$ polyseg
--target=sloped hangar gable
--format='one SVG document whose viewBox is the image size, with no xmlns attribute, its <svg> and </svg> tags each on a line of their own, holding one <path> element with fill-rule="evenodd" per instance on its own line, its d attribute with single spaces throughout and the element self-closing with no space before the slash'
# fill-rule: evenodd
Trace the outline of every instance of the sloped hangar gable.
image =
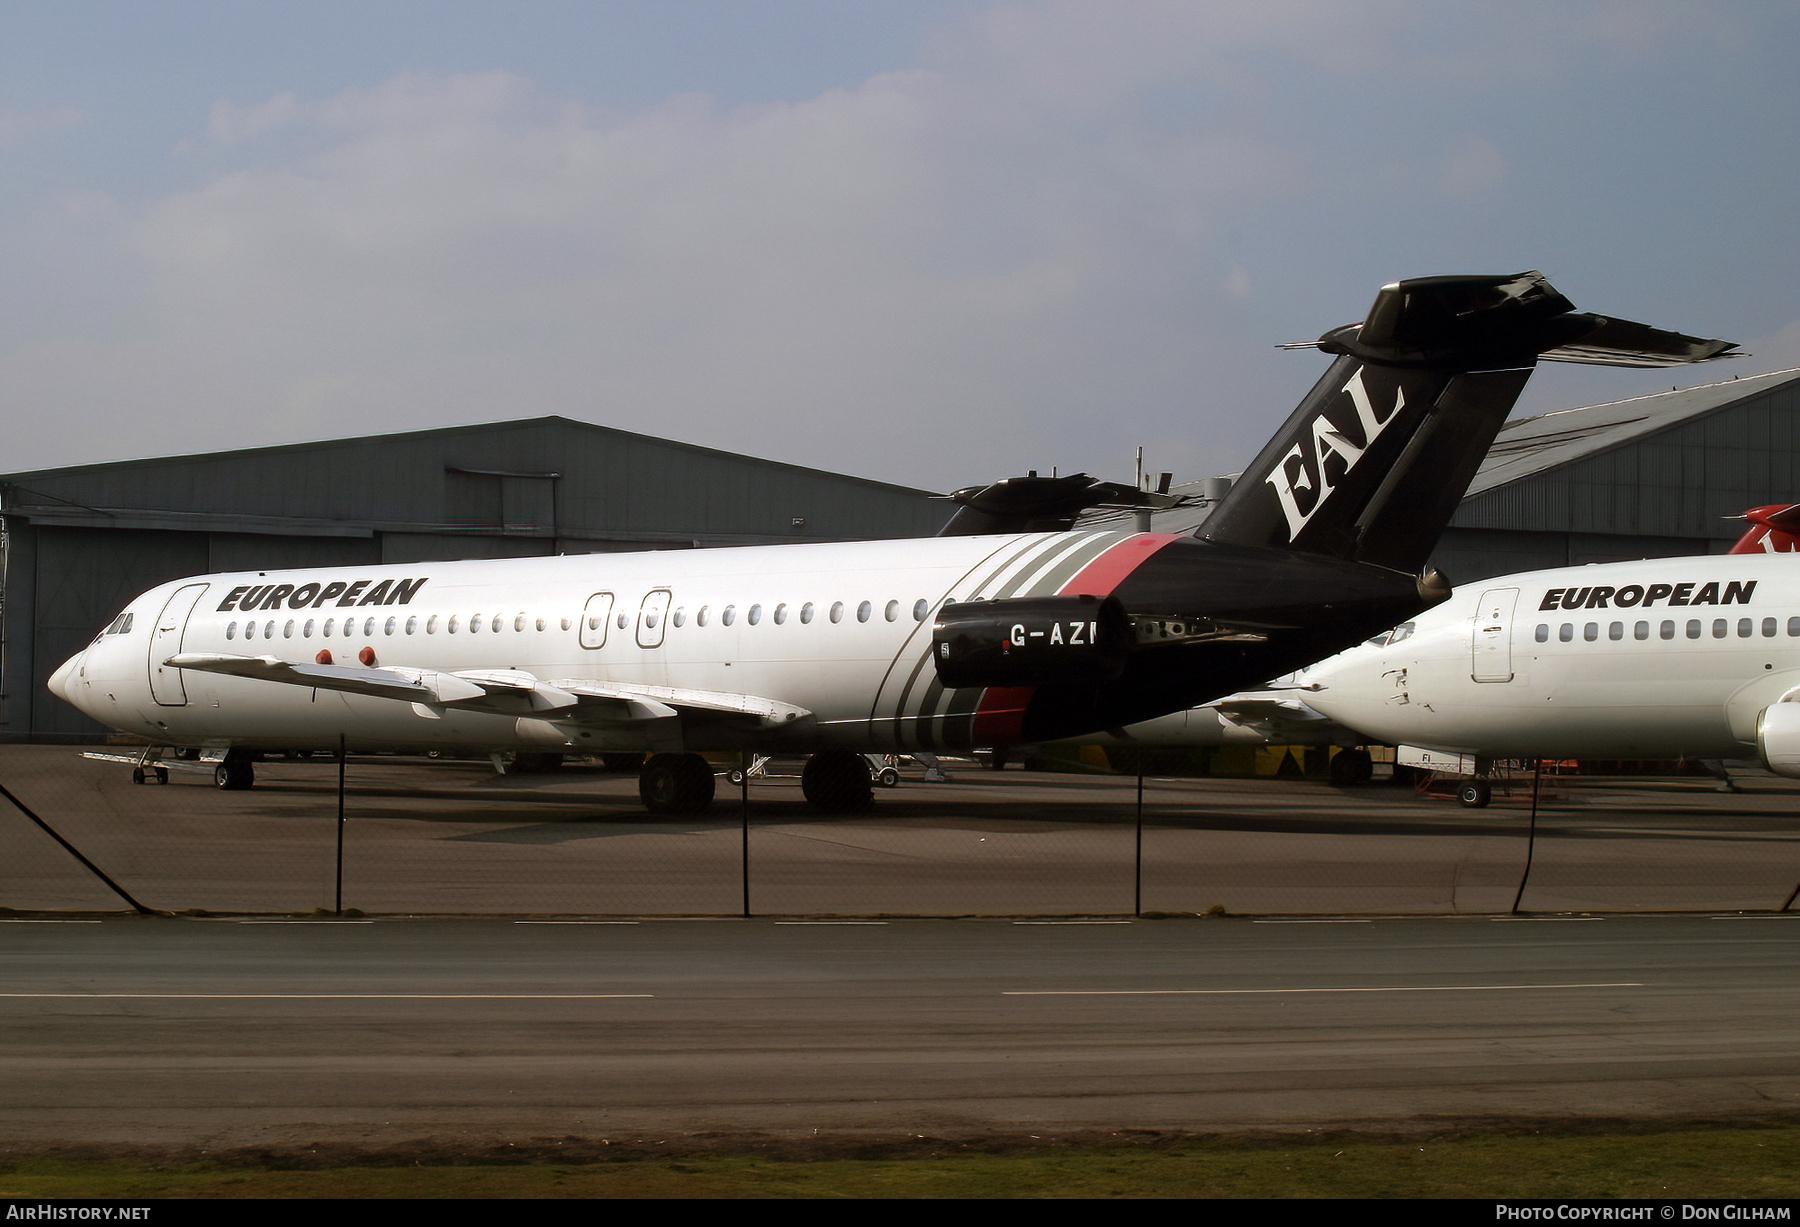
<svg viewBox="0 0 1800 1227">
<path fill-rule="evenodd" d="M 607 543 L 690 545 L 922 535 L 936 531 L 947 513 L 923 491 L 644 436 L 555 416 L 523 421 L 22 473 L 6 477 L 5 512 L 45 524 L 231 531 L 265 534 L 367 536 L 378 531 L 466 531 L 563 539 L 565 550 L 608 548 Z"/>
<path fill-rule="evenodd" d="M 1742 534 L 1741 514 L 1751 506 L 1800 500 L 1800 370 L 1786 370 L 1522 420 L 1506 426 L 1451 523 L 1451 528 L 1654 538 L 1727 544 Z"/>
</svg>

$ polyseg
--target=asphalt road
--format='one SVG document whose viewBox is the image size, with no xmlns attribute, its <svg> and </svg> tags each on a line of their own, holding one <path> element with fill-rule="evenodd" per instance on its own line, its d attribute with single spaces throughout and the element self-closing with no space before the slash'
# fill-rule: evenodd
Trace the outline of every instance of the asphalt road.
<svg viewBox="0 0 1800 1227">
<path fill-rule="evenodd" d="M 526 923 L 498 920 L 295 922 L 151 918 L 0 922 L 0 1145 L 35 1148 L 55 1143 L 189 1147 L 383 1145 L 427 1137 L 463 1144 L 749 1132 L 789 1136 L 1053 1134 L 1079 1130 L 1281 1128 L 1583 1114 L 1641 1118 L 1791 1114 L 1800 1104 L 1794 1025 L 1800 1001 L 1800 917 L 1727 916 L 1528 920 L 1482 918 L 1259 922 L 1247 919 L 1069 923 L 995 921 Z"/>
</svg>

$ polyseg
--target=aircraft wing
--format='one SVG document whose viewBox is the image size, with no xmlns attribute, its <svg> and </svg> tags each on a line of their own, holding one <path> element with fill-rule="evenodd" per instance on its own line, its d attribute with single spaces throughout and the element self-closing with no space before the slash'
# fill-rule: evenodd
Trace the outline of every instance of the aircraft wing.
<svg viewBox="0 0 1800 1227">
<path fill-rule="evenodd" d="M 468 711 L 586 725 L 606 725 L 682 717 L 747 724 L 761 728 L 784 728 L 811 717 L 809 710 L 761 696 L 581 679 L 544 681 L 524 671 L 496 670 L 448 673 L 397 666 L 370 668 L 285 662 L 273 656 L 247 656 L 217 653 L 187 653 L 167 658 L 165 666 L 409 702 L 423 718 L 440 718 L 445 710 Z"/>
</svg>

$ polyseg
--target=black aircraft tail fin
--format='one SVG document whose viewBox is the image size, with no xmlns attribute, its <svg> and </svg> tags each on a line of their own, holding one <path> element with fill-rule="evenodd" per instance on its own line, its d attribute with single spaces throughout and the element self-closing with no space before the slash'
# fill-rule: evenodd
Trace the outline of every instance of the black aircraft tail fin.
<svg viewBox="0 0 1800 1227">
<path fill-rule="evenodd" d="M 1198 530 L 1198 537 L 1221 543 L 1299 551 L 1415 572 L 1422 567 L 1539 359 L 1641 366 L 1693 363 L 1727 355 L 1735 346 L 1579 312 L 1536 271 L 1512 276 L 1446 276 L 1396 282 L 1381 289 L 1365 321 L 1328 332 L 1315 346 L 1336 356 L 1334 363 Z"/>
</svg>

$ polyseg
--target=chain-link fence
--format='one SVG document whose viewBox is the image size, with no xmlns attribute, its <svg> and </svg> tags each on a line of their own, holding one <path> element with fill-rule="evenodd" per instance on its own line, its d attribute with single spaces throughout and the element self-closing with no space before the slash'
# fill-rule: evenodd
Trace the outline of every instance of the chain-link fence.
<svg viewBox="0 0 1800 1227">
<path fill-rule="evenodd" d="M 1207 912 L 1302 915 L 1621 911 L 1785 909 L 1800 879 L 1800 788 L 1769 776 L 1747 776 L 1733 793 L 1706 779 L 1545 778 L 1533 820 L 1531 779 L 1516 780 L 1483 810 L 1379 782 L 1342 789 L 1316 779 L 1145 779 L 1118 776 L 1001 772 L 952 763 L 949 782 L 926 783 L 912 767 L 864 813 L 822 816 L 802 800 L 797 765 L 751 780 L 747 800 L 722 778 L 714 805 L 703 817 L 652 817 L 639 802 L 635 777 L 580 763 L 546 775 L 497 774 L 487 762 L 353 756 L 347 764 L 340 824 L 337 762 L 328 757 L 260 762 L 251 791 L 217 790 L 211 764 L 172 762 L 167 785 L 134 785 L 123 751 L 109 761 L 96 747 L 0 746 L 0 906 L 17 911 L 112 911 L 132 906 L 169 912 L 610 915 L 992 915 L 1089 916 Z"/>
</svg>

